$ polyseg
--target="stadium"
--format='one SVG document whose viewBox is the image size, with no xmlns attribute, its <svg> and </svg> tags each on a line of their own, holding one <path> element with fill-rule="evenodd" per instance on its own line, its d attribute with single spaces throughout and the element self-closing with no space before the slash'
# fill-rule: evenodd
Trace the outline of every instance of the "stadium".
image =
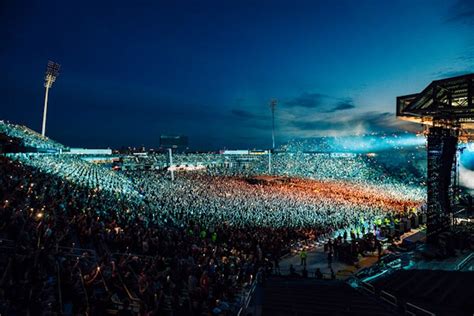
<svg viewBox="0 0 474 316">
<path fill-rule="evenodd" d="M 457 252 L 456 260 L 450 259 L 445 269 L 468 271 L 472 269 L 473 259 L 466 250 L 472 247 L 472 226 L 466 218 L 454 226 L 451 244 L 418 258 L 411 253 L 420 253 L 427 222 L 426 206 L 426 143 L 423 135 L 400 134 L 386 135 L 366 135 L 350 139 L 330 137 L 291 141 L 272 153 L 269 169 L 269 152 L 253 151 L 222 151 L 218 153 L 177 153 L 170 156 L 166 153 L 118 154 L 108 150 L 76 150 L 45 137 L 24 126 L 2 122 L 2 181 L 3 211 L 2 248 L 8 256 L 3 257 L 4 274 L 11 269 L 37 280 L 38 287 L 32 288 L 15 283 L 4 294 L 19 311 L 26 292 L 30 295 L 30 303 L 54 312 L 68 308 L 75 314 L 103 314 L 126 308 L 136 311 L 158 308 L 160 312 L 182 314 L 211 312 L 216 309 L 228 315 L 250 310 L 256 281 L 261 274 L 290 277 L 290 283 L 300 279 L 337 279 L 344 283 L 331 284 L 331 291 L 356 289 L 350 294 L 363 302 L 367 286 L 371 292 L 380 282 L 383 289 L 398 274 L 418 266 L 435 272 L 437 265 L 427 261 L 426 256 L 445 257 L 447 253 Z M 393 299 L 401 299 L 382 289 L 385 297 L 377 298 L 383 307 L 373 303 L 361 308 L 363 313 L 385 312 L 394 313 Z M 468 297 L 460 295 L 458 299 L 460 306 L 446 307 L 461 310 L 470 308 Z M 301 267 L 298 261 L 301 253 L 308 253 L 315 262 Z M 394 274 L 385 282 L 379 274 Z M 161 297 L 148 296 L 159 289 Z M 328 253 L 328 264 L 319 256 Z M 359 306 L 345 306 L 356 312 Z M 427 307 L 414 305 L 413 311 Z"/>
<path fill-rule="evenodd" d="M 470 1 L 371 2 L 335 1 L 207 1 L 175 3 L 118 0 L 113 3 L 5 3 L 1 23 L 5 38 L 0 60 L 3 70 L 0 109 L 0 315 L 236 316 L 385 315 L 461 316 L 474 315 L 474 82 L 472 44 L 474 8 Z M 43 61 L 49 60 L 41 83 Z"/>
</svg>

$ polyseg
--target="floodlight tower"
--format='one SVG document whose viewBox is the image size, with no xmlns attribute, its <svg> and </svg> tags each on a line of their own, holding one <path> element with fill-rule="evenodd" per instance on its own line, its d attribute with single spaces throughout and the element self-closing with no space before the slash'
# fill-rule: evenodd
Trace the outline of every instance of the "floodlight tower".
<svg viewBox="0 0 474 316">
<path fill-rule="evenodd" d="M 268 173 L 271 174 L 272 172 L 272 164 L 271 157 L 272 153 L 275 149 L 275 109 L 277 105 L 277 99 L 273 98 L 270 102 L 270 106 L 269 104 L 272 114 L 272 147 L 270 151 L 269 150 L 268 163 Z"/>
<path fill-rule="evenodd" d="M 272 112 L 272 151 L 274 151 L 275 147 L 275 109 L 277 105 L 277 98 L 276 100 L 275 98 L 270 101 L 270 108 Z"/>
<path fill-rule="evenodd" d="M 48 61 L 47 68 L 45 76 L 44 88 L 45 86 L 46 92 L 45 90 L 44 108 L 42 126 L 42 136 L 45 137 L 46 127 L 47 110 L 48 100 L 48 96 L 49 90 L 52 86 L 59 74 L 60 65 L 57 63 L 50 61 Z"/>
</svg>

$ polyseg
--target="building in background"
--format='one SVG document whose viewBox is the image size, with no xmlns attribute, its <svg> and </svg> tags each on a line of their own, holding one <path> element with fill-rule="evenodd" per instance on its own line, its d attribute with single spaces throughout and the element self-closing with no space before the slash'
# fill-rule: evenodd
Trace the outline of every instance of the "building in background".
<svg viewBox="0 0 474 316">
<path fill-rule="evenodd" d="M 160 149 L 163 150 L 172 149 L 174 153 L 175 152 L 184 152 L 188 150 L 188 138 L 187 136 L 177 135 L 161 135 L 160 138 Z"/>
</svg>

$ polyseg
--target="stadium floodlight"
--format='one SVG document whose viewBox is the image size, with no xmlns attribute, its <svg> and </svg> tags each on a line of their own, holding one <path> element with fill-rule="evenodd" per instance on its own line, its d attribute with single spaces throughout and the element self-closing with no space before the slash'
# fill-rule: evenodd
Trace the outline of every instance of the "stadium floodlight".
<svg viewBox="0 0 474 316">
<path fill-rule="evenodd" d="M 49 90 L 52 86 L 59 74 L 60 66 L 59 64 L 51 61 L 48 61 L 47 68 L 45 75 L 45 79 L 44 86 L 46 90 L 45 92 L 44 107 L 42 126 L 42 136 L 45 137 L 46 127 L 47 108 L 48 102 L 48 96 Z"/>
<path fill-rule="evenodd" d="M 275 109 L 277 105 L 277 99 L 273 98 L 270 102 L 270 108 L 272 112 L 272 150 L 276 149 L 275 148 Z"/>
<path fill-rule="evenodd" d="M 268 153 L 268 173 L 271 174 L 272 172 L 272 166 L 271 157 L 272 153 L 275 149 L 275 110 L 277 103 L 277 99 L 273 98 L 271 100 L 269 105 L 272 113 L 272 148 Z"/>
</svg>

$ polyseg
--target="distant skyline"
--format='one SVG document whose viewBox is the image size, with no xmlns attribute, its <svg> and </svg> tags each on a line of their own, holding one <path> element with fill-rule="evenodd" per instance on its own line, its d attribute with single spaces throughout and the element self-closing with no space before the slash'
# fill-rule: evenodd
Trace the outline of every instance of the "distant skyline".
<svg viewBox="0 0 474 316">
<path fill-rule="evenodd" d="M 47 60 L 61 63 L 61 74 L 50 92 L 47 136 L 72 147 L 108 147 L 135 146 L 158 147 L 160 134 L 187 135 L 192 149 L 247 148 L 271 148 L 271 114 L 269 103 L 272 98 L 279 99 L 275 116 L 277 145 L 292 138 L 412 130 L 414 126 L 395 120 L 395 96 L 419 92 L 433 80 L 474 72 L 474 0 L 337 1 L 119 1 L 3 1 L 0 5 L 0 55 L 1 83 L 0 118 L 29 126 L 40 133 L 44 92 L 43 78 Z"/>
</svg>

